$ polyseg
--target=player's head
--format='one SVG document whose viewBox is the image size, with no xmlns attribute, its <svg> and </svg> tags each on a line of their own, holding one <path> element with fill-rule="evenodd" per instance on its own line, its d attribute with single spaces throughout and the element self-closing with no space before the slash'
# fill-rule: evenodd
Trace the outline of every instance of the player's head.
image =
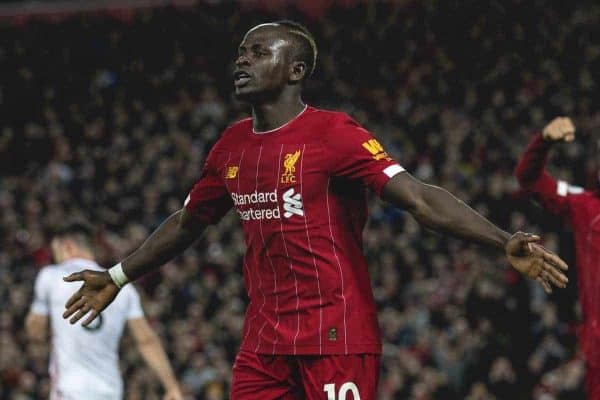
<svg viewBox="0 0 600 400">
<path fill-rule="evenodd" d="M 51 234 L 51 248 L 53 257 L 56 263 L 60 263 L 73 258 L 82 258 L 89 259 L 93 258 L 93 254 L 92 231 L 90 227 L 81 222 L 70 222 L 55 228 Z"/>
<path fill-rule="evenodd" d="M 284 90 L 291 90 L 300 93 L 303 82 L 310 77 L 315 68 L 317 53 L 317 48 L 312 34 L 302 25 L 292 21 L 283 20 L 255 26 L 246 33 L 238 49 L 238 56 L 235 62 L 234 82 L 236 98 L 252 103 L 259 103 L 277 99 Z"/>
</svg>

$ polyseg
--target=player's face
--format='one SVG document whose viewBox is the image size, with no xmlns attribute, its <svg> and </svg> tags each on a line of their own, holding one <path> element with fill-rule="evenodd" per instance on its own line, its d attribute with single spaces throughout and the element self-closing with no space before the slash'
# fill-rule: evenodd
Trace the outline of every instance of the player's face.
<svg viewBox="0 0 600 400">
<path fill-rule="evenodd" d="M 235 62 L 234 80 L 235 94 L 239 100 L 256 103 L 276 98 L 288 82 L 290 68 L 289 55 L 291 47 L 290 39 L 283 33 L 282 29 L 272 24 L 264 24 L 251 29 L 245 36 L 238 49 L 238 57 Z"/>
</svg>

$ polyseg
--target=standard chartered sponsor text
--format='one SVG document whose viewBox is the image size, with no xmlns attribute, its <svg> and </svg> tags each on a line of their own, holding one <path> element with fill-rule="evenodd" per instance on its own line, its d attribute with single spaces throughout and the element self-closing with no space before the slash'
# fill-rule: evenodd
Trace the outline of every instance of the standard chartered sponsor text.
<svg viewBox="0 0 600 400">
<path fill-rule="evenodd" d="M 232 200 L 241 219 L 246 221 L 250 220 L 277 219 L 281 219 L 281 213 L 278 202 L 278 193 L 276 188 L 274 191 L 264 192 L 255 191 L 251 193 L 245 193 L 241 194 L 233 192 L 231 194 Z M 300 194 L 295 193 L 294 188 L 290 188 L 282 195 L 283 207 L 286 212 L 283 214 L 287 219 L 294 215 L 304 216 L 303 207 Z"/>
<path fill-rule="evenodd" d="M 272 209 L 255 209 L 251 208 L 246 210 L 237 210 L 239 215 L 242 220 L 251 220 L 274 219 L 280 219 L 280 209 L 276 207 Z"/>
<path fill-rule="evenodd" d="M 232 199 L 242 220 L 280 219 L 280 211 L 277 202 L 277 191 L 276 189 L 270 192 L 261 192 L 255 191 L 251 193 L 240 194 L 233 192 L 231 194 Z M 255 204 L 271 204 L 275 206 L 271 208 L 255 208 L 241 209 L 240 206 L 254 205 Z"/>
<path fill-rule="evenodd" d="M 277 191 L 276 189 L 271 192 L 259 192 L 255 191 L 251 193 L 240 194 L 233 192 L 231 194 L 235 207 L 236 206 L 252 204 L 269 203 L 277 203 Z"/>
</svg>

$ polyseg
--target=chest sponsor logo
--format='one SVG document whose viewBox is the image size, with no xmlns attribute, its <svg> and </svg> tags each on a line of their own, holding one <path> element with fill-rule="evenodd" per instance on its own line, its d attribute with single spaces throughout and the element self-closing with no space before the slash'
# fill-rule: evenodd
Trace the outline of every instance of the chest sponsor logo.
<svg viewBox="0 0 600 400">
<path fill-rule="evenodd" d="M 283 194 L 283 201 L 284 217 L 289 218 L 294 215 L 304 216 L 303 205 L 300 193 L 295 193 L 294 188 L 290 188 L 285 192 Z"/>
<path fill-rule="evenodd" d="M 292 183 L 296 183 L 296 177 L 295 173 L 296 171 L 295 166 L 299 159 L 301 154 L 301 150 L 297 150 L 297 151 L 293 153 L 289 153 L 285 154 L 283 164 L 284 170 L 281 176 L 281 183 L 285 184 Z"/>
<path fill-rule="evenodd" d="M 290 218 L 295 215 L 298 216 L 304 216 L 303 204 L 300 192 L 296 193 L 294 188 L 290 188 L 281 194 L 281 211 L 278 203 L 279 195 L 277 190 L 269 192 L 256 192 L 240 194 L 233 192 L 231 194 L 232 199 L 238 213 L 243 221 L 280 219 L 282 214 L 284 218 Z"/>
<path fill-rule="evenodd" d="M 239 171 L 239 167 L 237 166 L 229 166 L 226 171 L 226 179 L 232 179 L 236 178 Z"/>
<path fill-rule="evenodd" d="M 391 159 L 385 151 L 382 145 L 375 139 L 371 139 L 361 145 L 373 156 L 373 159 L 378 160 L 384 159 L 389 161 Z"/>
</svg>

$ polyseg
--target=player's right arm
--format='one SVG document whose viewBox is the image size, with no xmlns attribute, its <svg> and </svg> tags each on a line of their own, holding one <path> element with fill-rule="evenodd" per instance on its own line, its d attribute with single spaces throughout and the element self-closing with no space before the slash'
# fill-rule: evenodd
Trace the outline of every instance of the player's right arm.
<svg viewBox="0 0 600 400">
<path fill-rule="evenodd" d="M 182 252 L 200 237 L 207 225 L 218 222 L 229 210 L 233 204 L 224 184 L 221 171 L 218 166 L 222 164 L 218 150 L 212 149 L 208 156 L 199 181 L 194 186 L 184 203 L 184 207 L 167 218 L 136 251 L 120 263 L 121 273 L 125 275 L 125 282 L 132 281 L 156 269 Z M 82 325 L 87 326 L 112 302 L 119 292 L 119 287 L 109 272 L 101 272 L 85 270 L 65 277 L 65 281 L 83 281 L 81 288 L 68 300 L 63 318 L 70 318 L 70 322 L 74 324 L 89 313 Z"/>
<path fill-rule="evenodd" d="M 50 289 L 46 270 L 43 270 L 37 275 L 34 287 L 33 299 L 30 310 L 25 320 L 25 330 L 29 340 L 38 342 L 46 340 L 48 336 L 49 310 L 49 293 Z"/>
<path fill-rule="evenodd" d="M 540 201 L 545 209 L 555 214 L 563 216 L 568 212 L 568 201 L 567 194 L 574 189 L 565 182 L 555 180 L 545 169 L 546 162 L 552 145 L 561 142 L 569 142 L 575 139 L 575 128 L 570 118 L 564 117 L 557 117 L 544 127 L 542 133 L 536 134 L 530 143 L 519 161 L 515 170 L 515 175 L 522 189 L 529 193 L 534 194 Z"/>
<path fill-rule="evenodd" d="M 156 269 L 182 252 L 194 242 L 201 234 L 206 226 L 195 222 L 185 207 L 167 218 L 148 238 L 142 245 L 121 263 L 123 271 L 130 281 L 134 280 Z M 83 285 L 67 302 L 63 318 L 71 317 L 70 322 L 74 324 L 90 311 L 89 317 L 82 323 L 86 327 L 103 310 L 112 302 L 119 292 L 119 288 L 110 275 L 108 271 L 98 271 L 86 270 L 74 273 L 64 278 L 67 282 L 84 281 Z"/>
</svg>

